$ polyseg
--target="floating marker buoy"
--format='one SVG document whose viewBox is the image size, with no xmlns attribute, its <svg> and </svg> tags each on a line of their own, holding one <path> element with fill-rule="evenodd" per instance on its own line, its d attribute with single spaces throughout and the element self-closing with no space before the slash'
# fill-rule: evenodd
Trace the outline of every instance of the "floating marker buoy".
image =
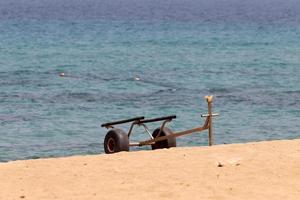
<svg viewBox="0 0 300 200">
<path fill-rule="evenodd" d="M 135 75 L 134 80 L 139 81 L 140 79 L 140 77 L 136 76 Z"/>
</svg>

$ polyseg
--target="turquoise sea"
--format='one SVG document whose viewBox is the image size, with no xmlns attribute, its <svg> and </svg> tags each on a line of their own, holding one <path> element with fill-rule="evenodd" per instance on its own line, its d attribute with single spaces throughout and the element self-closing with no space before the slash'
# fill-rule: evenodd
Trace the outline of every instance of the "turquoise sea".
<svg viewBox="0 0 300 200">
<path fill-rule="evenodd" d="M 208 111 L 203 96 L 210 94 L 215 96 L 213 110 L 220 113 L 219 117 L 214 118 L 214 144 L 233 143 L 267 140 L 300 138 L 300 1 L 296 0 L 186 0 L 113 0 L 14 0 L 10 1 L 0 0 L 0 161 L 47 157 L 54 157 L 103 153 L 103 140 L 107 130 L 100 127 L 101 123 L 136 116 L 155 117 L 176 114 L 177 118 L 168 125 L 174 132 L 202 125 L 203 120 L 200 116 Z M 207 145 L 207 132 L 178 138 L 177 146 L 194 146 Z M 142 129 L 137 129 L 132 139 L 137 141 L 148 137 Z M 155 123 L 149 126 L 153 129 L 160 124 Z M 59 73 L 65 73 L 65 77 L 60 77 Z M 133 80 L 136 75 L 140 80 Z M 121 128 L 128 129 L 125 124 Z"/>
</svg>

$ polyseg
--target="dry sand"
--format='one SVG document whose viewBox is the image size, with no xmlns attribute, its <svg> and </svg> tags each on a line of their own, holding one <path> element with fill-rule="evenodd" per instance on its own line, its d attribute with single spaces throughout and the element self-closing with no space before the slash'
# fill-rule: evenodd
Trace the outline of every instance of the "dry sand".
<svg viewBox="0 0 300 200">
<path fill-rule="evenodd" d="M 64 158 L 30 160 L 5 163 L 0 164 L 0 200 L 23 199 L 38 200 L 59 199 L 63 200 L 124 199 L 239 199 L 249 199 L 253 200 L 262 199 L 300 199 L 300 140 L 290 140 L 288 141 L 278 141 L 214 146 L 210 147 L 200 147 L 178 148 L 150 151 L 128 152 L 111 155 L 83 156 Z"/>
</svg>

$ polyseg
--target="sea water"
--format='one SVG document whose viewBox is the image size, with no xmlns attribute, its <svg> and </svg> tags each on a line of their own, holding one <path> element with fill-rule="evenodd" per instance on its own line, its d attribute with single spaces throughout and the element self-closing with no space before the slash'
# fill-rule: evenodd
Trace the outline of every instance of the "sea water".
<svg viewBox="0 0 300 200">
<path fill-rule="evenodd" d="M 107 130 L 100 127 L 101 123 L 143 115 L 148 118 L 176 114 L 177 118 L 167 125 L 174 131 L 178 131 L 201 126 L 205 120 L 200 117 L 207 112 L 207 105 L 203 98 L 206 95 L 214 95 L 213 110 L 221 114 L 213 120 L 214 144 L 233 143 L 267 140 L 300 138 L 300 1 L 296 0 L 189 0 L 185 1 L 179 0 L 81 0 L 0 0 L 0 161 L 46 157 L 94 154 L 103 153 L 103 140 Z M 194 146 L 207 145 L 207 132 L 177 138 L 177 146 Z M 132 136 L 133 142 L 149 138 L 142 128 L 137 128 Z M 148 124 L 151 129 L 158 127 L 159 123 Z M 119 127 L 128 131 L 128 124 Z M 149 150 L 149 146 L 137 149 Z"/>
</svg>

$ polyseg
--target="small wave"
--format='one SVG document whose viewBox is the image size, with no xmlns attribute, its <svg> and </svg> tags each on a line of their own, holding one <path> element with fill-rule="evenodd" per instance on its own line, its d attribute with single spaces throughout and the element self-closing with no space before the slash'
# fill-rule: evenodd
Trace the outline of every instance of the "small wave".
<svg viewBox="0 0 300 200">
<path fill-rule="evenodd" d="M 77 100 L 87 102 L 93 102 L 97 101 L 97 99 L 94 94 L 86 92 L 71 92 L 67 93 L 63 93 L 56 95 L 51 99 L 55 101 L 53 102 L 67 102 L 73 100 Z"/>
<path fill-rule="evenodd" d="M 24 160 L 33 159 L 39 159 L 43 157 L 37 156 L 28 156 L 24 158 Z"/>
<path fill-rule="evenodd" d="M 149 95 L 146 96 L 151 96 L 159 94 L 168 93 L 173 93 L 177 91 L 177 89 L 173 88 L 169 88 L 165 89 L 162 89 L 149 94 Z"/>
<path fill-rule="evenodd" d="M 169 83 L 160 82 L 156 81 L 151 81 L 147 80 L 149 81 L 145 80 L 147 81 L 142 81 L 145 83 L 154 85 L 162 87 L 172 88 L 175 86 L 173 84 Z"/>
<path fill-rule="evenodd" d="M 255 91 L 251 91 L 235 92 L 226 94 L 226 93 L 219 95 L 217 95 L 217 98 L 221 100 L 224 104 L 235 104 L 254 105 L 258 105 L 277 108 L 288 107 L 292 107 L 299 108 L 300 106 L 300 91 L 288 91 L 276 92 L 272 91 L 256 90 L 258 91 L 253 90 Z"/>
<path fill-rule="evenodd" d="M 26 114 L 27 115 L 0 115 L 0 121 L 3 123 L 18 122 L 20 122 L 25 121 L 23 122 L 29 121 L 33 121 L 38 119 L 39 118 L 38 116 Z"/>
<path fill-rule="evenodd" d="M 300 90 L 296 90 L 294 91 L 286 91 L 282 92 L 285 94 L 292 95 L 300 95 Z"/>
<path fill-rule="evenodd" d="M 209 93 L 214 94 L 231 94 L 231 93 L 239 91 L 238 89 L 232 88 L 228 88 L 216 87 L 214 88 L 209 88 L 208 91 Z"/>
</svg>

